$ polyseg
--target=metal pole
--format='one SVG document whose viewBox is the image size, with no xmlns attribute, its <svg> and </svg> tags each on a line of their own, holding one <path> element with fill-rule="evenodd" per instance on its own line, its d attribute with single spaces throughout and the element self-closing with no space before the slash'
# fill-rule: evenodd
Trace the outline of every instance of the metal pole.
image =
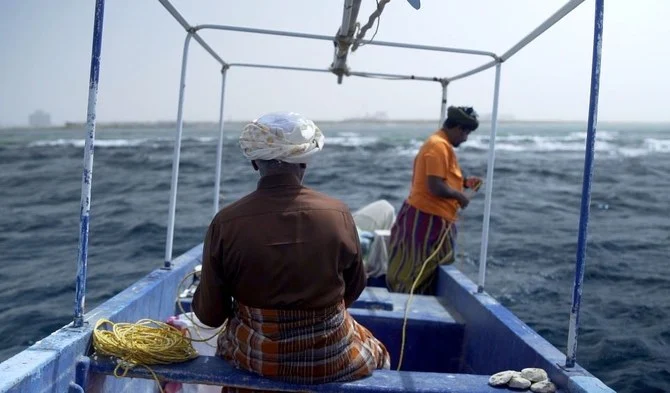
<svg viewBox="0 0 670 393">
<path fill-rule="evenodd" d="M 179 99 L 178 103 L 177 122 L 175 141 L 173 156 L 172 169 L 171 188 L 169 204 L 169 212 L 167 228 L 166 246 L 165 251 L 164 268 L 171 269 L 172 252 L 175 222 L 176 204 L 178 178 L 180 159 L 180 153 L 183 125 L 183 109 L 185 89 L 185 81 L 187 65 L 189 43 L 190 43 L 193 33 L 187 33 L 184 44 L 181 70 Z"/>
<path fill-rule="evenodd" d="M 193 38 L 215 59 L 223 66 L 227 65 L 224 60 L 195 32 L 194 27 L 190 26 L 185 19 L 168 0 L 158 0 L 180 25 L 184 28 L 186 32 L 193 32 Z"/>
<path fill-rule="evenodd" d="M 481 293 L 484 289 L 489 235 L 489 228 L 491 207 L 493 184 L 493 177 L 495 158 L 495 139 L 497 130 L 500 82 L 501 68 L 501 63 L 497 63 L 496 68 L 494 93 L 491 126 L 491 130 L 489 144 L 489 151 L 486 180 L 485 205 L 483 220 L 482 238 L 480 252 L 478 283 L 477 293 Z"/>
<path fill-rule="evenodd" d="M 488 69 L 494 66 L 500 61 L 506 61 L 551 27 L 581 4 L 585 0 L 571 0 L 548 18 L 540 25 L 503 54 L 498 58 L 496 56 L 494 60 L 477 67 L 469 71 L 453 76 L 448 79 L 451 81 L 458 80 L 478 73 Z"/>
<path fill-rule="evenodd" d="M 354 3 L 356 3 L 356 15 L 353 16 L 354 22 L 357 18 L 357 15 L 361 0 L 356 1 L 352 0 L 345 0 L 344 3 L 343 15 L 340 34 L 343 35 L 347 35 L 349 32 L 353 23 L 351 23 L 353 13 L 354 9 Z"/>
<path fill-rule="evenodd" d="M 225 87 L 227 71 L 229 67 L 226 66 L 222 68 L 222 81 L 220 105 L 219 130 L 219 139 L 217 147 L 217 155 L 216 168 L 214 192 L 214 200 L 213 215 L 217 214 L 219 210 L 220 188 L 222 165 L 223 144 L 224 136 L 224 107 Z"/>
<path fill-rule="evenodd" d="M 391 80 L 414 80 L 421 81 L 438 82 L 441 80 L 437 77 L 428 77 L 411 75 L 399 74 L 378 73 L 372 72 L 365 72 L 349 71 L 348 76 L 366 77 Z"/>
<path fill-rule="evenodd" d="M 575 281 L 573 289 L 572 304 L 570 316 L 566 362 L 566 367 L 575 367 L 576 359 L 581 298 L 584 275 L 586 247 L 591 195 L 591 188 L 594 160 L 594 152 L 596 135 L 600 74 L 602 47 L 604 0 L 596 0 L 595 11 L 590 96 L 588 120 L 588 127 L 586 141 L 581 204 L 576 262 Z"/>
<path fill-rule="evenodd" d="M 431 77 L 402 74 L 395 74 L 383 73 L 369 72 L 349 71 L 347 75 L 348 76 L 366 77 L 393 80 L 411 80 L 424 81 L 439 82 L 442 80 L 437 77 Z M 248 63 L 229 63 L 228 67 L 236 67 L 255 68 L 266 69 L 285 70 L 300 71 L 324 73 L 331 73 L 331 69 L 327 69 L 304 67 L 299 67 L 275 65 Z"/>
<path fill-rule="evenodd" d="M 78 251 L 74 314 L 73 327 L 77 328 L 83 326 L 83 316 L 85 309 L 85 302 L 87 270 L 88 244 L 93 161 L 95 135 L 97 99 L 104 16 L 104 0 L 96 0 L 94 20 L 91 61 L 87 113 L 87 132 L 85 142 L 80 209 L 80 227 Z"/>
<path fill-rule="evenodd" d="M 499 63 L 499 59 L 495 59 L 482 65 L 475 68 L 466 72 L 449 77 L 450 82 L 451 81 L 455 81 L 461 79 L 463 79 L 470 76 L 486 70 L 494 66 Z"/>
<path fill-rule="evenodd" d="M 207 29 L 222 30 L 281 36 L 301 38 L 330 41 L 331 42 L 336 38 L 331 36 L 315 34 L 253 28 L 225 25 L 204 24 L 193 27 L 197 31 Z M 467 54 L 483 56 L 487 56 L 497 60 L 498 56 L 492 52 L 479 50 L 445 47 L 392 42 L 376 40 L 362 40 L 361 45 L 385 46 L 389 47 L 404 48 L 422 50 L 455 53 Z"/>
<path fill-rule="evenodd" d="M 331 66 L 332 70 L 336 73 L 338 85 L 342 83 L 343 76 L 346 74 L 347 68 L 347 57 L 351 43 L 353 42 L 353 36 L 356 31 L 356 22 L 360 6 L 361 0 L 345 0 L 344 4 L 342 22 L 341 26 L 338 31 L 337 36 L 333 39 L 335 46 L 333 62 Z"/>
<path fill-rule="evenodd" d="M 446 117 L 447 103 L 447 88 L 449 81 L 447 80 L 441 80 L 442 91 L 441 108 L 440 120 L 439 121 L 438 127 L 442 127 L 444 121 Z"/>
</svg>

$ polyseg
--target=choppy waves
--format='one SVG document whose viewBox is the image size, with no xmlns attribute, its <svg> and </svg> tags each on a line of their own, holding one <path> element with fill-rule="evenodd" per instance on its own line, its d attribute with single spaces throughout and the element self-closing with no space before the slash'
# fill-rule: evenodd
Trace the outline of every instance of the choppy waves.
<svg viewBox="0 0 670 393">
<path fill-rule="evenodd" d="M 546 153 L 555 152 L 578 153 L 584 152 L 586 132 L 574 132 L 566 135 L 541 136 L 533 135 L 501 135 L 496 137 L 495 146 L 496 151 L 503 152 L 513 152 Z M 598 154 L 605 157 L 637 157 L 656 154 L 670 154 L 670 138 L 653 138 L 649 137 L 623 143 L 618 138 L 619 134 L 615 132 L 601 131 L 597 133 L 595 149 Z M 336 148 L 365 148 L 373 150 L 379 150 L 379 148 L 392 147 L 394 153 L 406 156 L 414 156 L 421 145 L 423 139 L 415 139 L 400 141 L 394 140 L 390 141 L 380 136 L 372 136 L 365 133 L 347 132 L 343 132 L 328 136 L 326 140 L 326 146 Z M 121 148 L 138 146 L 156 148 L 172 146 L 174 140 L 165 136 L 158 138 L 114 139 L 98 139 L 95 143 L 95 148 Z M 83 148 L 85 139 L 60 139 L 32 141 L 27 146 L 32 148 L 51 147 L 61 147 Z M 467 143 L 463 145 L 462 151 L 474 150 L 475 151 L 488 150 L 490 138 L 486 135 L 480 134 L 473 134 Z M 209 145 L 217 142 L 217 137 L 185 137 L 182 142 Z M 228 143 L 236 137 L 232 135 L 226 135 L 224 139 Z"/>
<path fill-rule="evenodd" d="M 667 210 L 670 205 L 670 130 L 603 128 L 597 132 L 596 157 L 578 362 L 620 392 L 670 392 L 670 303 L 667 295 L 670 288 L 670 227 Z M 554 127 L 545 132 L 545 124 L 521 127 L 501 126 L 498 137 L 488 259 L 487 290 L 559 349 L 565 350 L 577 236 L 585 131 L 575 126 Z M 84 143 L 81 132 L 55 131 L 42 133 L 0 134 L 0 223 L 0 311 L 4 322 L 0 327 L 0 359 L 4 359 L 69 322 L 74 294 L 74 273 L 77 249 L 82 150 Z M 93 183 L 87 304 L 90 309 L 123 289 L 163 262 L 174 130 L 102 130 L 97 137 Z M 345 201 L 353 210 L 382 197 L 398 208 L 407 194 L 413 158 L 430 129 L 420 125 L 367 126 L 326 129 L 326 148 L 307 171 L 306 184 Z M 210 217 L 218 132 L 184 130 L 175 235 L 175 255 L 201 242 Z M 224 134 L 221 204 L 228 204 L 255 188 L 257 177 L 239 152 L 234 129 Z M 459 268 L 475 279 L 481 235 L 483 197 L 478 195 L 466 210 L 459 225 Z M 487 129 L 474 132 L 458 152 L 464 171 L 481 176 L 486 172 Z"/>
</svg>

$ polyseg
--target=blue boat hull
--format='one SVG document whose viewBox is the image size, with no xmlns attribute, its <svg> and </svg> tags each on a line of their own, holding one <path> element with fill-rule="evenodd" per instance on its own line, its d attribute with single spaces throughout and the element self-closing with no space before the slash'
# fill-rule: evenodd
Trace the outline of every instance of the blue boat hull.
<svg viewBox="0 0 670 393">
<path fill-rule="evenodd" d="M 453 266 L 440 269 L 436 296 L 415 296 L 410 308 L 403 368 L 405 372 L 383 371 L 370 378 L 348 384 L 318 387 L 317 391 L 420 391 L 487 392 L 493 389 L 486 384 L 489 375 L 504 370 L 537 367 L 545 369 L 562 392 L 614 392 L 578 365 L 568 371 L 561 368 L 566 356 L 558 350 L 486 293 L 476 293 L 476 285 Z M 175 314 L 175 300 L 180 282 L 201 260 L 201 244 L 177 258 L 171 270 L 157 269 L 122 292 L 85 315 L 86 324 L 81 328 L 64 327 L 31 347 L 0 364 L 0 392 L 156 392 L 155 382 L 140 375 L 135 378 L 118 378 L 106 375 L 105 363 L 87 369 L 86 356 L 90 354 L 91 332 L 96 321 L 101 318 L 133 322 L 143 318 L 164 320 Z M 392 369 L 396 367 L 400 349 L 402 323 L 407 295 L 390 293 L 381 287 L 368 287 L 350 310 L 352 315 L 375 334 L 388 348 L 393 360 Z M 187 372 L 189 365 L 167 367 L 164 376 L 179 375 L 187 380 L 199 381 L 204 376 Z M 210 382 L 242 381 L 239 371 L 222 368 L 221 375 L 209 378 Z M 286 389 L 292 386 L 271 382 L 272 386 Z M 203 371 L 202 367 L 190 365 L 193 369 Z M 258 377 L 257 383 L 267 383 Z"/>
</svg>

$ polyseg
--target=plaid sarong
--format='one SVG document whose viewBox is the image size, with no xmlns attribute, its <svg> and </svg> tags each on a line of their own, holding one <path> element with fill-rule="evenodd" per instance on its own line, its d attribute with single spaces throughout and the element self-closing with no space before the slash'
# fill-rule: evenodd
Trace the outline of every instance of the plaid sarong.
<svg viewBox="0 0 670 393">
<path fill-rule="evenodd" d="M 266 377 L 291 383 L 310 384 L 355 380 L 370 375 L 375 369 L 390 368 L 390 358 L 385 346 L 372 335 L 368 330 L 353 319 L 342 303 L 326 309 L 314 310 L 272 310 L 252 308 L 237 303 L 234 315 L 228 322 L 227 329 L 218 337 L 217 354 L 230 362 L 236 367 L 259 374 Z M 223 392 L 238 391 L 224 388 Z"/>
<path fill-rule="evenodd" d="M 454 263 L 455 257 L 455 244 L 457 233 L 455 224 L 448 221 L 441 217 L 423 212 L 404 202 L 391 230 L 390 247 L 387 274 L 387 286 L 390 292 L 409 293 L 424 263 L 436 250 L 443 236 L 447 236 L 438 252 L 428 263 L 417 283 L 414 294 L 434 295 L 434 285 L 439 265 Z"/>
</svg>

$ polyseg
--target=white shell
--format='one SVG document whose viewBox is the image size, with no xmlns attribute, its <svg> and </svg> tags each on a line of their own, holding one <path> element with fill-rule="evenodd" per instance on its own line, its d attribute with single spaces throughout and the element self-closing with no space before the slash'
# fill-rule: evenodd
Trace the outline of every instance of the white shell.
<svg viewBox="0 0 670 393">
<path fill-rule="evenodd" d="M 537 382 L 531 385 L 530 389 L 532 392 L 539 393 L 555 393 L 556 391 L 556 387 L 551 381 L 547 380 L 543 381 Z"/>
<path fill-rule="evenodd" d="M 516 371 L 507 370 L 509 371 L 505 371 L 499 372 L 491 376 L 488 381 L 489 385 L 494 386 L 502 386 L 507 384 L 513 376 L 515 376 Z"/>
<path fill-rule="evenodd" d="M 532 382 L 538 382 L 543 381 L 548 379 L 547 372 L 540 368 L 526 368 L 521 370 L 521 376 L 526 379 L 530 380 Z"/>
<path fill-rule="evenodd" d="M 512 377 L 508 384 L 510 388 L 520 389 L 524 389 L 524 390 L 530 387 L 532 383 L 528 380 L 524 378 L 520 377 Z"/>
</svg>

